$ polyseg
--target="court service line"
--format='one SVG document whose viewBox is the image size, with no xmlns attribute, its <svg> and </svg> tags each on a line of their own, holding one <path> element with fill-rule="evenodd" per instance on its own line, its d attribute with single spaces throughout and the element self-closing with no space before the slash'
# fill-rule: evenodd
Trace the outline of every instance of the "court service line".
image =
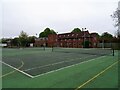
<svg viewBox="0 0 120 90">
<path fill-rule="evenodd" d="M 90 79 L 75 89 L 76 90 L 78 90 L 83 87 L 87 84 L 89 83 L 104 73 L 115 65 L 120 61 L 117 61 L 115 62 L 100 72 Z"/>
<path fill-rule="evenodd" d="M 2 78 L 9 75 L 14 73 L 16 70 L 14 70 L 1 76 L 0 77 L 1 78 Z M 21 63 L 22 63 L 20 67 L 16 68 L 18 69 L 22 68 L 24 64 L 24 62 L 22 60 Z"/>
<path fill-rule="evenodd" d="M 50 66 L 59 64 L 67 62 L 71 62 L 75 60 L 81 59 L 83 58 L 75 58 L 77 59 L 66 60 L 68 61 L 63 61 L 59 62 L 46 65 L 37 67 L 35 67 L 28 69 L 22 71 L 29 71 L 34 69 L 47 67 Z"/>
<path fill-rule="evenodd" d="M 50 64 L 37 67 L 35 67 L 23 70 L 24 71 L 29 71 L 35 69 L 46 67 L 55 65 L 63 63 L 70 62 L 81 59 L 83 58 L 74 58 L 76 59 L 72 59 L 68 60 L 55 63 Z M 84 58 L 83 59 L 90 57 L 93 57 L 91 56 L 89 56 Z"/>
<path fill-rule="evenodd" d="M 68 66 L 55 70 L 50 71 L 45 73 L 34 76 L 32 77 L 34 78 L 44 75 L 58 71 L 63 70 L 63 69 L 75 66 L 85 63 L 92 61 L 93 61 L 99 58 L 103 58 L 107 56 L 101 56 L 103 57 L 99 57 L 97 58 L 91 59 L 87 61 L 82 62 Z"/>
<path fill-rule="evenodd" d="M 29 71 L 35 69 L 42 68 L 55 65 L 63 63 L 70 62 L 81 59 L 83 58 L 74 58 L 76 59 L 72 59 L 60 62 L 50 64 L 37 67 L 35 67 L 23 70 L 24 71 Z M 93 57 L 91 56 L 89 56 L 84 58 L 83 59 L 90 57 Z M 95 54 L 95 56 L 96 56 L 96 55 Z"/>
<path fill-rule="evenodd" d="M 12 68 L 12 69 L 16 69 L 14 70 L 18 71 L 31 78 L 33 78 L 33 76 L 29 74 L 18 69 L 2 61 L 0 61 L 2 63 Z"/>
</svg>

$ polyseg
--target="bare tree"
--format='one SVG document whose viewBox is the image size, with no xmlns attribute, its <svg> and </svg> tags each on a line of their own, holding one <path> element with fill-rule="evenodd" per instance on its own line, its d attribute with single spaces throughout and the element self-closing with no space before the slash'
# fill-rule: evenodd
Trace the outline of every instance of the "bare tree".
<svg viewBox="0 0 120 90">
<path fill-rule="evenodd" d="M 115 27 L 117 27 L 116 36 L 117 36 L 117 40 L 118 44 L 117 45 L 118 49 L 120 49 L 120 0 L 118 3 L 118 7 L 115 12 L 111 15 L 113 19 L 114 22 L 115 20 Z"/>
<path fill-rule="evenodd" d="M 119 1 L 118 7 L 115 12 L 112 12 L 114 13 L 110 16 L 114 19 L 112 20 L 115 21 L 115 25 L 114 26 L 118 28 L 117 31 L 117 36 L 120 40 L 120 7 L 119 9 L 120 5 L 119 7 L 120 3 Z"/>
</svg>

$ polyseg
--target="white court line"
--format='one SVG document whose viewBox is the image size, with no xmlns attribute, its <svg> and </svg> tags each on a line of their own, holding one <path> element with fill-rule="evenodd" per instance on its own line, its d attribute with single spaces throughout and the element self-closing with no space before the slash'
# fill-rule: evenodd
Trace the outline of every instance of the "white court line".
<svg viewBox="0 0 120 90">
<path fill-rule="evenodd" d="M 14 71 L 11 71 L 7 73 L 0 76 L 0 78 L 2 78 L 9 75 L 14 73 L 16 70 L 12 70 Z M 18 69 L 22 68 L 24 64 L 23 60 L 22 62 L 21 60 L 22 65 L 21 63 L 20 67 L 16 68 Z"/>
<path fill-rule="evenodd" d="M 98 58 L 91 59 L 87 61 L 82 62 L 68 66 L 55 70 L 50 71 L 45 73 L 34 76 L 31 75 L 27 73 L 16 68 L 2 61 L 0 61 L 2 63 L 20 72 L 31 78 L 34 78 L 47 74 L 61 70 L 67 68 L 71 67 L 85 63 L 92 61 L 93 61 L 99 58 L 103 58 L 107 56 L 102 56 L 100 57 L 96 57 Z M 89 55 L 89 57 L 90 57 L 90 56 Z"/>
<path fill-rule="evenodd" d="M 16 69 L 14 70 L 18 71 L 31 78 L 33 78 L 33 76 L 29 74 L 18 69 L 2 61 L 0 61 L 2 63 L 12 68 L 12 69 Z"/>
<path fill-rule="evenodd" d="M 98 58 L 91 59 L 87 61 L 82 62 L 68 66 L 55 70 L 50 71 L 39 75 L 38 75 L 32 77 L 34 78 L 44 75 L 58 71 L 63 69 L 71 67 L 85 63 L 92 61 L 93 61 L 99 58 L 103 58 L 107 56 L 102 56 L 100 57 L 96 57 Z"/>
<path fill-rule="evenodd" d="M 21 71 L 23 70 L 20 70 L 11 65 L 8 64 L 2 61 L 0 61 L 2 63 L 16 70 L 17 71 L 21 72 L 22 73 L 31 78 L 32 78 L 36 77 L 25 72 L 24 71 L 26 70 Z M 56 64 L 60 63 L 67 62 L 69 61 L 65 61 L 61 62 L 59 62 Z M 75 59 L 73 59 L 68 62 L 75 60 Z M 30 69 L 26 71 L 33 70 L 32 69 Z M 76 59 L 81 59 L 82 58 L 78 58 Z M 35 69 L 39 67 L 37 67 L 33 69 Z M 90 55 L 89 57 L 91 57 Z M 44 72 L 43 74 L 45 74 Z M 50 65 L 51 65 L 51 64 L 50 63 Z M 52 63 L 52 65 L 53 65 L 53 64 Z M 61 68 L 60 67 L 60 69 L 61 69 Z M 58 69 L 57 68 L 57 70 L 58 70 Z M 50 72 L 51 72 L 51 71 L 50 70 Z M 47 71 L 47 73 L 48 73 L 48 72 Z M 41 75 L 41 74 L 40 73 L 40 75 Z"/>
<path fill-rule="evenodd" d="M 31 68 L 23 70 L 24 71 L 29 71 L 35 69 L 46 67 L 55 65 L 67 62 L 71 62 L 79 59 L 84 59 L 90 57 L 95 56 L 97 55 L 91 55 L 93 56 L 89 56 L 84 58 L 78 58 L 72 59 L 65 61 L 54 63 L 42 66 L 36 67 Z"/>
<path fill-rule="evenodd" d="M 69 60 L 65 61 L 59 62 L 46 65 L 37 67 L 35 67 L 28 69 L 22 71 L 29 71 L 35 69 L 46 67 L 55 65 L 67 62 L 70 62 L 74 61 L 78 59 L 83 59 L 81 58 L 75 58 L 77 59 L 72 59 L 68 61 Z"/>
</svg>

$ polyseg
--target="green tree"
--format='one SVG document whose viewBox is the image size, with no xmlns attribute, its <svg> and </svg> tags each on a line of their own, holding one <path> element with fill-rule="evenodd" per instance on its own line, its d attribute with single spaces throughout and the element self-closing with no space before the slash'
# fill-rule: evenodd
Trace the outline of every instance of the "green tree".
<svg viewBox="0 0 120 90">
<path fill-rule="evenodd" d="M 46 37 L 45 33 L 43 32 L 42 31 L 39 35 L 39 37 Z"/>
<path fill-rule="evenodd" d="M 3 43 L 7 43 L 8 39 L 2 38 L 1 41 Z"/>
<path fill-rule="evenodd" d="M 8 41 L 12 41 L 12 39 L 10 38 L 2 38 L 1 41 L 1 43 L 7 43 Z"/>
<path fill-rule="evenodd" d="M 85 41 L 83 42 L 82 43 L 83 47 L 85 48 L 89 48 L 89 44 L 91 44 L 91 42 L 89 41 Z"/>
<path fill-rule="evenodd" d="M 72 33 L 75 33 L 80 32 L 82 31 L 78 28 L 74 28 L 72 31 Z"/>
<path fill-rule="evenodd" d="M 13 46 L 19 46 L 19 38 L 15 37 L 17 38 L 12 39 L 11 43 L 12 43 Z"/>
<path fill-rule="evenodd" d="M 106 32 L 102 33 L 102 34 L 100 38 L 101 42 L 104 43 L 102 42 L 106 43 L 110 43 L 112 41 L 113 37 L 112 35 L 107 32 Z"/>
<path fill-rule="evenodd" d="M 55 34 L 57 33 L 53 30 L 50 30 L 50 28 L 46 28 L 44 31 L 39 34 L 39 37 L 48 37 L 49 34 Z"/>
<path fill-rule="evenodd" d="M 28 36 L 26 32 L 22 31 L 21 30 L 19 37 L 20 46 L 25 47 L 27 46 L 28 42 Z"/>
<path fill-rule="evenodd" d="M 35 43 L 35 38 L 37 37 L 33 36 L 29 36 L 31 37 L 28 37 L 28 43 Z"/>
<path fill-rule="evenodd" d="M 101 38 L 108 39 L 114 38 L 113 37 L 113 35 L 107 32 L 104 32 L 101 36 Z"/>
<path fill-rule="evenodd" d="M 56 33 L 52 28 L 51 30 L 51 34 L 56 34 Z"/>
</svg>

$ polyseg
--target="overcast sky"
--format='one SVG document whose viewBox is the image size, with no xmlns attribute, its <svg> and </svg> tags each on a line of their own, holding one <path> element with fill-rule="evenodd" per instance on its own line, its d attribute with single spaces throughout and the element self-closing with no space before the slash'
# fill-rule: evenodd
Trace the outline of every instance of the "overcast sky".
<svg viewBox="0 0 120 90">
<path fill-rule="evenodd" d="M 118 6 L 118 1 L 120 0 L 3 0 L 2 5 L 2 32 L 3 37 L 14 37 L 19 35 L 21 30 L 22 30 L 28 33 L 28 35 L 36 35 L 36 33 L 38 34 L 43 31 L 46 27 L 48 27 L 54 30 L 59 33 L 63 33 L 70 32 L 75 28 L 77 27 L 81 29 L 86 27 L 90 32 L 96 32 L 100 34 L 107 31 L 108 32 L 114 35 L 116 28 L 112 25 L 114 25 L 114 22 L 110 16 L 116 9 Z"/>
</svg>

